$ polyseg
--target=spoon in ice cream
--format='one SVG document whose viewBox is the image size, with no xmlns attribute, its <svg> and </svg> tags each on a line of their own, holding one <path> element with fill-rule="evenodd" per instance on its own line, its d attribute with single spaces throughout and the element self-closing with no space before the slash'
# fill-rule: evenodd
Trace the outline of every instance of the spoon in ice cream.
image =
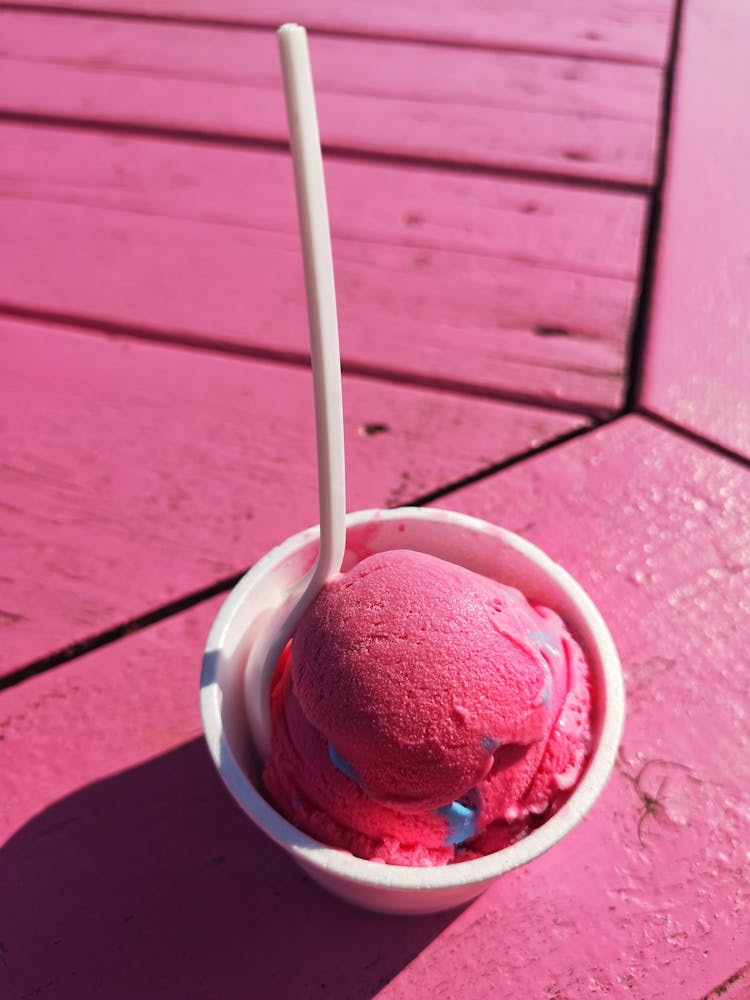
<svg viewBox="0 0 750 1000">
<path fill-rule="evenodd" d="M 246 706 L 255 746 L 265 761 L 270 754 L 270 685 L 279 658 L 307 607 L 313 602 L 323 584 L 340 570 L 345 548 L 346 526 L 343 414 L 337 316 L 330 235 L 321 150 L 306 32 L 301 25 L 285 24 L 278 30 L 278 36 L 293 164 L 304 268 L 314 392 L 320 520 L 320 547 L 315 565 L 298 586 L 291 590 L 251 649 L 246 672 Z"/>
</svg>

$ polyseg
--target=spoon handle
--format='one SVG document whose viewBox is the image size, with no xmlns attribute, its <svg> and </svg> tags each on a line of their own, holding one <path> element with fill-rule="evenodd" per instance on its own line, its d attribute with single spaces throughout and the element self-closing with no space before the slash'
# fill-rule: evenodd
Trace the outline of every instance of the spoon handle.
<svg viewBox="0 0 750 1000">
<path fill-rule="evenodd" d="M 303 255 L 314 390 L 321 536 L 319 557 L 308 590 L 316 592 L 325 581 L 340 570 L 345 547 L 345 481 L 343 413 L 337 315 L 330 233 L 320 140 L 306 32 L 300 25 L 288 24 L 280 28 L 278 36 L 295 179 L 296 196 Z"/>
<path fill-rule="evenodd" d="M 262 635 L 258 635 L 248 658 L 245 687 L 247 712 L 257 749 L 264 760 L 269 758 L 271 741 L 270 688 L 278 660 L 308 606 L 313 602 L 324 582 L 340 570 L 346 543 L 346 513 L 343 414 L 337 316 L 332 255 L 320 141 L 306 33 L 301 25 L 286 24 L 279 29 L 278 36 L 291 145 L 304 268 L 314 392 L 320 517 L 320 545 L 316 563 L 301 585 L 291 592 Z"/>
</svg>

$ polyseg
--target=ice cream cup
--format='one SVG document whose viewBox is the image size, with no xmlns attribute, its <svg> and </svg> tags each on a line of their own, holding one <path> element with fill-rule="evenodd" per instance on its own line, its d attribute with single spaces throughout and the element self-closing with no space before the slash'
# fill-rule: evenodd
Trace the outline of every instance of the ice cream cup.
<svg viewBox="0 0 750 1000">
<path fill-rule="evenodd" d="M 341 898 L 371 910 L 402 914 L 423 914 L 457 907 L 479 895 L 503 874 L 528 863 L 552 847 L 579 823 L 602 792 L 615 761 L 624 719 L 624 690 L 620 663 L 611 635 L 591 599 L 569 574 L 535 546 L 514 533 L 463 514 L 426 507 L 356 512 L 347 517 L 347 548 L 343 570 L 371 554 L 396 548 L 426 552 L 518 588 L 532 601 L 556 609 L 582 647 L 590 666 L 594 698 L 592 753 L 582 777 L 568 800 L 542 825 L 516 844 L 482 858 L 436 868 L 411 868 L 371 862 L 317 842 L 284 819 L 263 796 L 260 762 L 254 750 L 245 713 L 244 676 L 252 643 L 278 619 L 279 611 L 316 558 L 319 529 L 313 527 L 290 538 L 264 556 L 236 585 L 221 608 L 208 637 L 201 674 L 200 703 L 207 745 L 221 777 L 243 811 L 320 885 Z"/>
</svg>

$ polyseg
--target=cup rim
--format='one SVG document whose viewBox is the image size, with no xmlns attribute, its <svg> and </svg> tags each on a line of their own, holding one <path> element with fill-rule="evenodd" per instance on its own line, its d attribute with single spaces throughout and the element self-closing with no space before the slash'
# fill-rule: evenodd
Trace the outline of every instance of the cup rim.
<svg viewBox="0 0 750 1000">
<path fill-rule="evenodd" d="M 392 865 L 359 858 L 341 849 L 325 845 L 299 830 L 274 809 L 245 773 L 231 749 L 222 726 L 222 694 L 216 675 L 216 653 L 221 650 L 228 628 L 254 586 L 272 568 L 318 537 L 319 526 L 308 528 L 286 539 L 263 556 L 238 582 L 227 597 L 212 625 L 205 647 L 200 682 L 200 708 L 208 749 L 223 781 L 242 809 L 267 835 L 305 867 L 319 870 L 320 875 L 363 886 L 416 891 L 449 889 L 487 882 L 542 855 L 576 826 L 590 810 L 603 789 L 615 763 L 624 722 L 624 685 L 620 662 L 611 634 L 593 601 L 572 576 L 541 549 L 515 533 L 470 515 L 441 508 L 406 508 L 361 510 L 347 515 L 347 528 L 383 520 L 429 520 L 455 525 L 473 533 L 485 534 L 537 564 L 575 605 L 588 630 L 601 662 L 604 709 L 599 740 L 582 776 L 569 798 L 555 814 L 517 843 L 479 858 L 436 867 L 412 867 Z"/>
</svg>

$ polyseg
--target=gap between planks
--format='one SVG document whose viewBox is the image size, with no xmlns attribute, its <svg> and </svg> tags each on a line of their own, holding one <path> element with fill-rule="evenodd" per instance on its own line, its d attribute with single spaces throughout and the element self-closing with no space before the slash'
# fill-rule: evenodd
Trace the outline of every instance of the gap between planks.
<svg viewBox="0 0 750 1000">
<path fill-rule="evenodd" d="M 27 308 L 0 301 L 0 317 L 27 322 L 42 322 L 52 327 L 185 349 L 225 355 L 243 359 L 273 362 L 297 368 L 310 368 L 310 357 L 308 353 L 273 349 L 195 335 L 185 332 L 138 328 L 103 319 Z M 541 410 L 579 415 L 600 422 L 622 414 L 584 401 L 569 401 L 474 384 L 470 382 L 408 372 L 341 359 L 341 370 L 343 375 L 353 375 L 394 384 L 412 386 L 455 395 L 530 406 Z"/>
<path fill-rule="evenodd" d="M 631 411 L 635 410 L 641 394 L 649 327 L 652 313 L 652 303 L 656 272 L 656 263 L 663 211 L 667 158 L 675 101 L 675 79 L 679 45 L 683 19 L 683 0 L 675 0 L 672 28 L 667 62 L 664 75 L 653 191 L 650 198 L 645 232 L 643 238 L 638 302 L 633 314 L 633 323 L 628 341 L 629 349 L 625 382 L 625 409 Z"/>
<path fill-rule="evenodd" d="M 750 314 L 748 218 L 745 200 L 750 142 L 746 101 L 750 80 L 746 40 L 750 31 L 750 6 L 746 0 L 695 0 L 684 7 L 676 81 L 676 104 L 668 152 L 662 223 L 656 265 L 647 348 L 639 392 L 642 405 L 750 457 L 750 339 L 747 319 Z"/>
<path fill-rule="evenodd" d="M 750 469 L 750 458 L 738 452 L 732 450 L 724 445 L 672 420 L 641 405 L 637 405 L 631 410 L 625 411 L 624 415 L 631 412 L 643 417 L 664 429 L 672 432 L 685 439 L 745 468 Z"/>
<path fill-rule="evenodd" d="M 749 962 L 717 986 L 713 988 L 710 992 L 704 995 L 700 1000 L 718 1000 L 722 997 L 726 997 L 726 1000 L 740 1000 L 748 995 L 745 991 L 743 985 L 739 980 L 750 978 L 750 964 Z M 731 989 L 739 983 L 739 989 L 743 990 L 742 994 Z"/>
<path fill-rule="evenodd" d="M 544 169 L 522 168 L 455 159 L 448 156 L 434 157 L 408 153 L 381 152 L 322 142 L 321 146 L 324 156 L 330 159 L 437 170 L 446 172 L 567 186 L 613 193 L 650 196 L 653 188 L 651 183 L 613 178 L 589 176 Z M 275 152 L 289 152 L 288 142 L 276 139 L 239 135 L 235 133 L 218 131 L 207 132 L 163 126 L 154 126 L 143 123 L 137 124 L 97 118 L 0 110 L 0 122 L 43 128 L 65 128 L 78 131 L 107 133 L 147 139 L 165 139 L 171 141 L 225 147 L 236 147 Z"/>
</svg>

